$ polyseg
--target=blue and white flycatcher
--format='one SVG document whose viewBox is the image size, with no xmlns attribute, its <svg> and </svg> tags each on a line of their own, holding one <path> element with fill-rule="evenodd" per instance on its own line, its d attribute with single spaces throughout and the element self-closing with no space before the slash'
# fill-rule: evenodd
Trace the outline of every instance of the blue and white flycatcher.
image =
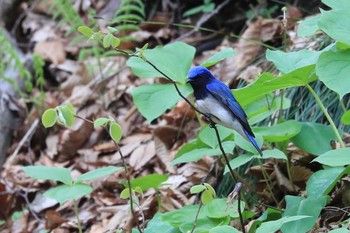
<svg viewBox="0 0 350 233">
<path fill-rule="evenodd" d="M 244 138 L 252 143 L 261 156 L 262 152 L 255 139 L 255 136 L 247 120 L 247 117 L 244 111 L 240 105 L 236 100 L 228 86 L 214 77 L 208 69 L 202 66 L 195 66 L 190 69 L 188 75 L 188 83 L 190 83 L 193 89 L 197 108 L 209 118 L 213 122 L 235 130 Z"/>
</svg>

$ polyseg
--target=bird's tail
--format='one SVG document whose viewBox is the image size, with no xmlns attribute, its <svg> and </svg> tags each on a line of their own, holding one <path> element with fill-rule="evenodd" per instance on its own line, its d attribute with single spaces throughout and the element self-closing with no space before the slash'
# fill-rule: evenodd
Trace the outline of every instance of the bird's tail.
<svg viewBox="0 0 350 233">
<path fill-rule="evenodd" d="M 249 140 L 253 145 L 259 153 L 261 157 L 263 154 L 263 153 L 261 149 L 258 145 L 256 141 L 255 142 L 255 138 L 251 135 L 245 130 L 244 131 L 245 134 Z"/>
</svg>

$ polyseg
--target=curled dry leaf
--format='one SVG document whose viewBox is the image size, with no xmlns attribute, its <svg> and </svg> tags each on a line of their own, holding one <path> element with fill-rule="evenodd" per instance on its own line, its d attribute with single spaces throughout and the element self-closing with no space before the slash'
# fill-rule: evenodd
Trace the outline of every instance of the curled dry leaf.
<svg viewBox="0 0 350 233">
<path fill-rule="evenodd" d="M 63 223 L 68 221 L 68 220 L 60 216 L 59 213 L 53 210 L 48 210 L 45 215 L 46 215 L 46 219 L 45 226 L 46 229 L 53 230 L 53 229 L 58 227 L 59 226 Z"/>
</svg>

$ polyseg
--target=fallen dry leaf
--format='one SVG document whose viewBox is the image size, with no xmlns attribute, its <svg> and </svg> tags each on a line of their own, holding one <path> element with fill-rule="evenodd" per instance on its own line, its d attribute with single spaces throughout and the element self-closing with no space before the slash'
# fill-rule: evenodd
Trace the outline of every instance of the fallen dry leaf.
<svg viewBox="0 0 350 233">
<path fill-rule="evenodd" d="M 63 43 L 62 43 L 61 39 L 52 39 L 54 40 L 44 41 L 40 41 L 36 44 L 34 48 L 34 52 L 39 55 L 42 59 L 46 61 L 51 62 L 56 65 L 57 65 L 64 62 L 66 58 L 66 55 Z"/>
</svg>

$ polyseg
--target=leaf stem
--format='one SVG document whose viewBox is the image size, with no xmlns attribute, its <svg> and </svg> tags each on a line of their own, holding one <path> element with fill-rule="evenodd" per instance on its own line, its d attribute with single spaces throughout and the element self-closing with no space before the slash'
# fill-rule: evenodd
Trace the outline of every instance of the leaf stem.
<svg viewBox="0 0 350 233">
<path fill-rule="evenodd" d="M 334 123 L 327 110 L 320 99 L 316 93 L 308 83 L 306 86 L 307 88 L 311 93 L 314 97 L 317 103 L 323 112 L 325 116 L 330 124 L 334 132 L 334 133 L 338 140 L 340 144 L 341 148 L 345 148 L 345 145 Z"/>
<path fill-rule="evenodd" d="M 77 202 L 74 198 L 73 203 L 74 212 L 75 214 L 77 219 L 77 223 L 79 232 L 80 233 L 84 232 L 82 231 L 81 222 L 79 216 L 79 214 Z"/>
<path fill-rule="evenodd" d="M 197 222 L 201 208 L 203 205 L 203 203 L 200 203 L 200 205 L 197 211 L 193 225 L 192 229 L 191 229 L 190 233 L 193 233 L 196 227 Z"/>
</svg>

